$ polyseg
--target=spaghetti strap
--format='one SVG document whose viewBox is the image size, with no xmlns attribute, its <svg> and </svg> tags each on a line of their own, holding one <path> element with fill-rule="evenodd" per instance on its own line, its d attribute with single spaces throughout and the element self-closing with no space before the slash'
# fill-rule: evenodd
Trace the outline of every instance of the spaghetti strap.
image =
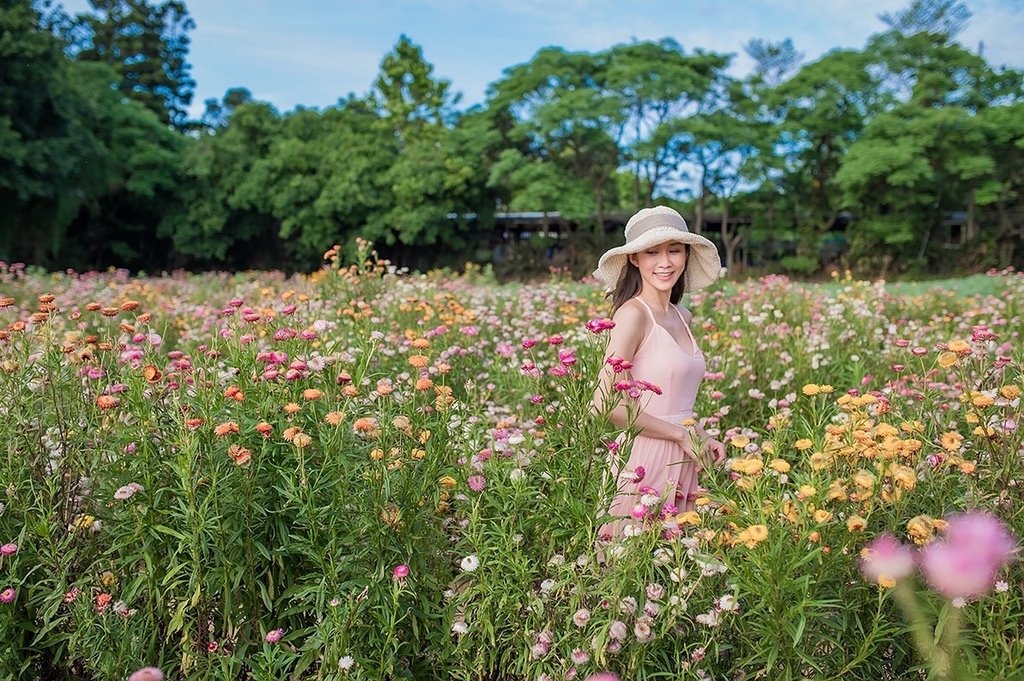
<svg viewBox="0 0 1024 681">
<path fill-rule="evenodd" d="M 700 351 L 696 341 L 689 324 L 686 320 L 680 308 L 676 305 L 671 305 L 675 309 L 690 339 L 692 349 L 691 354 L 695 354 Z"/>
<path fill-rule="evenodd" d="M 657 321 L 654 316 L 653 311 L 647 303 L 643 299 L 638 296 L 637 295 L 634 299 L 641 303 L 645 309 L 651 321 L 657 325 Z"/>
</svg>

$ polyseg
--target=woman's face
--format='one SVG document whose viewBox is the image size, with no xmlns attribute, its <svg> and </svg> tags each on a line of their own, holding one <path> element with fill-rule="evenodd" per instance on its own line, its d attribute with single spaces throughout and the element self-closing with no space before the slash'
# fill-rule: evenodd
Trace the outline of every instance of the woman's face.
<svg viewBox="0 0 1024 681">
<path fill-rule="evenodd" d="M 630 260 L 639 270 L 645 287 L 649 286 L 659 291 L 671 292 L 672 288 L 684 272 L 686 264 L 686 248 L 684 244 L 674 241 L 661 244 L 629 256 Z"/>
</svg>

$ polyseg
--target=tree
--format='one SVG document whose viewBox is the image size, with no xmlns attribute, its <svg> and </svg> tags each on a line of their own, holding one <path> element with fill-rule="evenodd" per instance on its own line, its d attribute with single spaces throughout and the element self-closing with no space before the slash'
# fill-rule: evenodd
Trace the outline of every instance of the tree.
<svg viewBox="0 0 1024 681">
<path fill-rule="evenodd" d="M 516 150 L 520 156 L 502 154 L 502 172 L 491 172 L 492 182 L 517 177 L 516 185 L 530 177 L 530 183 L 556 180 L 565 191 L 553 205 L 532 206 L 534 210 L 559 211 L 565 217 L 593 223 L 598 230 L 603 228 L 607 192 L 616 186 L 611 181 L 621 161 L 621 145 L 626 118 L 619 99 L 606 88 L 606 64 L 600 57 L 584 52 L 569 53 L 559 48 L 544 48 L 530 62 L 507 69 L 503 78 L 491 86 L 488 109 L 496 128 L 504 132 L 507 148 Z M 541 172 L 511 173 L 512 166 L 523 167 L 531 163 L 552 164 L 554 168 Z M 586 185 L 588 198 L 581 203 L 578 189 Z"/>
<path fill-rule="evenodd" d="M 792 39 L 788 38 L 778 42 L 772 42 L 761 39 L 753 39 L 744 44 L 744 50 L 755 62 L 753 76 L 770 87 L 776 86 L 799 67 L 804 55 L 795 48 Z"/>
<path fill-rule="evenodd" d="M 242 105 L 254 101 L 251 91 L 243 87 L 235 87 L 227 90 L 220 101 L 210 97 L 204 101 L 204 112 L 199 121 L 199 126 L 209 132 L 223 127 L 227 125 L 233 112 Z"/>
<path fill-rule="evenodd" d="M 888 100 L 878 91 L 878 81 L 869 68 L 872 60 L 864 53 L 851 50 L 834 50 L 812 63 L 805 65 L 793 76 L 763 96 L 771 118 L 778 121 L 772 145 L 778 164 L 775 168 L 767 168 L 762 172 L 776 183 L 784 196 L 778 210 L 789 218 L 785 221 L 794 225 L 799 238 L 798 256 L 804 258 L 815 257 L 819 238 L 833 228 L 845 208 L 842 191 L 836 184 L 835 177 L 849 148 L 860 136 L 865 126 L 877 112 L 883 109 Z"/>
<path fill-rule="evenodd" d="M 182 0 L 166 0 L 152 5 L 149 0 L 89 0 L 94 14 L 79 15 L 78 20 L 84 31 L 82 43 L 71 48 L 79 60 L 96 61 L 111 65 L 119 75 L 118 88 L 124 95 L 137 101 L 156 113 L 163 122 L 183 131 L 187 126 L 188 107 L 192 99 L 195 83 L 190 74 L 191 66 L 187 60 L 190 41 L 188 34 L 195 26 Z"/>
<path fill-rule="evenodd" d="M 674 155 L 670 135 L 665 135 L 678 119 L 707 110 L 719 96 L 724 70 L 729 64 L 729 56 L 699 51 L 689 56 L 675 40 L 665 39 L 657 42 L 636 42 L 615 46 L 599 56 L 607 63 L 604 87 L 619 100 L 619 105 L 628 118 L 625 127 L 630 139 L 624 148 L 625 160 L 633 162 L 634 180 L 632 189 L 634 210 L 653 203 L 654 196 L 667 182 L 678 178 L 678 158 Z"/>
<path fill-rule="evenodd" d="M 948 38 L 953 38 L 961 32 L 973 14 L 961 0 L 913 0 L 905 9 L 894 12 L 886 12 L 879 15 L 879 19 L 894 31 L 904 36 L 908 36 L 918 33 L 942 34 Z"/>
<path fill-rule="evenodd" d="M 385 206 L 369 216 L 363 232 L 370 238 L 381 239 L 388 245 L 403 244 L 409 247 L 442 244 L 458 247 L 464 245 L 460 229 L 465 226 L 449 216 L 466 212 L 465 193 L 477 174 L 474 169 L 480 162 L 463 156 L 453 142 L 451 126 L 458 121 L 453 108 L 460 96 L 450 93 L 450 81 L 433 77 L 433 66 L 426 61 L 421 48 L 403 35 L 394 48 L 382 61 L 370 99 L 377 107 L 379 138 L 386 146 L 377 153 L 386 155 L 390 162 L 382 174 L 381 185 L 387 188 Z"/>
<path fill-rule="evenodd" d="M 171 240 L 177 255 L 192 259 L 193 263 L 203 266 L 213 265 L 277 267 L 283 265 L 282 246 L 278 238 L 279 222 L 265 210 L 265 190 L 255 186 L 249 176 L 256 163 L 267 156 L 280 127 L 280 117 L 271 105 L 261 102 L 241 104 L 233 113 L 229 125 L 213 134 L 201 135 L 186 146 L 181 157 L 182 184 L 180 189 L 181 209 L 165 215 L 158 226 L 158 234 Z"/>
</svg>

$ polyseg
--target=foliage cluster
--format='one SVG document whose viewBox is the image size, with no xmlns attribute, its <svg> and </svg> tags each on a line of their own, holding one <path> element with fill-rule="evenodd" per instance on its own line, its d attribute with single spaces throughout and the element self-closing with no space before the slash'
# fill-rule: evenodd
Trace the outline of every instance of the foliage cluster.
<svg viewBox="0 0 1024 681">
<path fill-rule="evenodd" d="M 691 296 L 696 333 L 709 365 L 696 408 L 707 429 L 730 445 L 728 466 L 704 474 L 695 512 L 660 511 L 619 545 L 595 541 L 611 492 L 606 469 L 614 431 L 590 406 L 604 341 L 584 324 L 608 309 L 592 286 L 497 287 L 476 269 L 466 276 L 402 275 L 372 256 L 359 266 L 343 266 L 339 248 L 330 249 L 326 268 L 311 276 L 194 275 L 135 280 L 122 273 L 36 276 L 5 266 L 0 311 L 0 487 L 0 669 L 14 678 L 118 679 L 145 663 L 188 678 L 346 678 L 570 679 L 608 668 L 627 678 L 908 678 L 920 666 L 889 592 L 858 577 L 857 556 L 871 538 L 887 532 L 924 544 L 941 535 L 940 518 L 967 507 L 993 511 L 1024 537 L 1021 410 L 1024 277 L 1011 272 L 990 274 L 986 293 L 958 295 L 943 287 L 895 296 L 882 285 L 840 280 L 831 292 L 773 277 Z M 1024 574 L 1019 563 L 1001 577 L 1006 588 L 960 606 L 967 639 L 957 663 L 980 678 L 1007 678 L 1024 664 Z M 927 593 L 923 606 L 938 612 L 950 603 Z"/>
<path fill-rule="evenodd" d="M 726 266 L 767 265 L 806 275 L 838 262 L 868 273 L 976 269 L 1020 263 L 1024 182 L 1022 73 L 992 64 L 955 41 L 969 14 L 958 0 L 913 0 L 907 9 L 880 17 L 888 28 L 870 37 L 862 49 L 834 50 L 807 64 L 791 41 L 752 40 L 745 46 L 756 66 L 747 78 L 728 75 L 732 56 L 683 46 L 671 38 L 616 45 L 593 53 L 543 48 L 530 61 L 509 68 L 491 85 L 485 103 L 462 110 L 449 82 L 436 76 L 421 49 L 404 35 L 384 58 L 369 93 L 342 97 L 335 106 L 280 113 L 242 87 L 231 88 L 195 122 L 183 117 L 193 91 L 187 56 L 191 20 L 181 0 L 92 0 L 93 11 L 74 18 L 30 0 L 17 0 L 0 8 L 0 30 L 5 37 L 0 95 L 0 258 L 57 268 L 98 269 L 113 265 L 152 271 L 185 267 L 313 269 L 322 243 L 343 243 L 351 256 L 357 235 L 375 240 L 393 261 L 419 270 L 488 259 L 507 243 L 494 230 L 495 211 L 548 211 L 577 224 L 573 239 L 543 244 L 544 258 L 521 258 L 506 269 L 589 266 L 589 233 L 601 240 L 608 224 L 653 201 L 677 203 L 701 232 L 713 211 Z"/>
</svg>

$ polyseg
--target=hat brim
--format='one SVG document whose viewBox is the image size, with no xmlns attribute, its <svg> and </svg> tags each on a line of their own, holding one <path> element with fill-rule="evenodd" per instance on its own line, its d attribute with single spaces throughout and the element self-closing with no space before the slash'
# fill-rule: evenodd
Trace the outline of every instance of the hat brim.
<svg viewBox="0 0 1024 681">
<path fill-rule="evenodd" d="M 597 268 L 593 274 L 602 284 L 606 292 L 613 292 L 625 268 L 629 255 L 669 242 L 677 242 L 691 245 L 684 273 L 685 291 L 692 292 L 705 288 L 722 276 L 723 270 L 719 253 L 715 244 L 703 236 L 683 231 L 675 227 L 657 227 L 646 232 L 627 244 L 611 249 L 602 255 Z"/>
</svg>

